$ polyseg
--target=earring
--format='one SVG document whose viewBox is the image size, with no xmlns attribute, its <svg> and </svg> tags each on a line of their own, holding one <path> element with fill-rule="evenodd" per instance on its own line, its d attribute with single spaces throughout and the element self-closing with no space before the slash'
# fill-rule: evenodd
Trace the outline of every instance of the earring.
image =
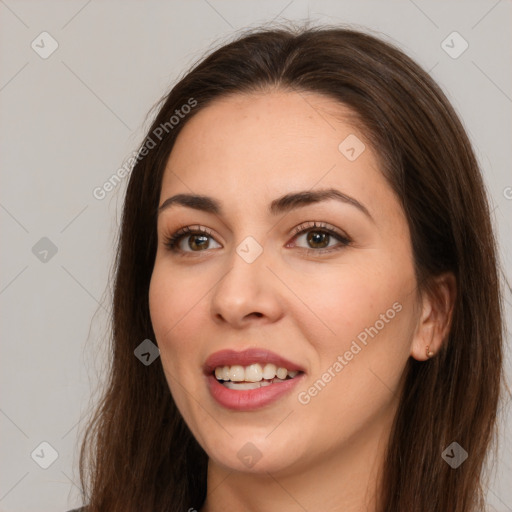
<svg viewBox="0 0 512 512">
<path fill-rule="evenodd" d="M 432 357 L 434 354 L 435 353 L 429 350 L 429 346 L 427 346 L 426 349 L 426 354 L 428 358 Z"/>
</svg>

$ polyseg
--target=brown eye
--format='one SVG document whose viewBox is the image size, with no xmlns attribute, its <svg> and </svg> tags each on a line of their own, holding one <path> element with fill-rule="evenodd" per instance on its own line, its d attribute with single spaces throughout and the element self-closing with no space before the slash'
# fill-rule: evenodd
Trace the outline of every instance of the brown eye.
<svg viewBox="0 0 512 512">
<path fill-rule="evenodd" d="M 192 234 L 194 235 L 189 235 L 187 236 L 188 240 L 188 247 L 193 250 L 199 249 L 200 250 L 207 248 L 208 248 L 209 243 L 208 242 L 208 238 L 210 237 L 200 234 L 202 235 L 196 235 Z"/>
<path fill-rule="evenodd" d="M 305 237 L 305 242 L 306 246 L 299 246 L 299 248 L 307 252 L 316 253 L 326 253 L 338 250 L 348 245 L 352 242 L 349 238 L 329 227 L 312 223 L 312 225 L 303 224 L 299 226 L 294 230 L 295 232 L 294 240 L 296 241 L 301 239 L 301 237 Z M 331 242 L 336 242 L 337 240 L 338 243 L 331 244 Z"/>
<path fill-rule="evenodd" d="M 326 242 L 328 244 L 331 235 L 329 233 L 317 231 L 309 231 L 307 235 L 307 241 L 312 247 L 317 248 L 323 248 L 327 247 Z"/>
<path fill-rule="evenodd" d="M 201 252 L 210 248 L 210 242 L 213 238 L 210 231 L 200 227 L 196 229 L 192 229 L 189 227 L 178 230 L 178 231 L 164 241 L 166 247 L 175 252 L 188 253 Z M 186 244 L 183 244 L 184 239 L 188 241 Z"/>
</svg>

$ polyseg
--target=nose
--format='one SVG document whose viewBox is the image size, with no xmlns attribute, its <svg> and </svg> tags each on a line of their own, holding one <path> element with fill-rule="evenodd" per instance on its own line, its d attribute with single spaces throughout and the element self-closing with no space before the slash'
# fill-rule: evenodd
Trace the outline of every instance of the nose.
<svg viewBox="0 0 512 512">
<path fill-rule="evenodd" d="M 226 272 L 214 288 L 211 298 L 211 311 L 212 317 L 216 323 L 223 323 L 235 328 L 241 328 L 257 320 L 258 324 L 276 322 L 283 314 L 283 306 L 285 302 L 281 296 L 284 287 L 271 269 L 272 265 L 270 258 L 264 250 L 254 261 L 249 263 L 234 250 L 232 257 L 229 259 Z"/>
</svg>

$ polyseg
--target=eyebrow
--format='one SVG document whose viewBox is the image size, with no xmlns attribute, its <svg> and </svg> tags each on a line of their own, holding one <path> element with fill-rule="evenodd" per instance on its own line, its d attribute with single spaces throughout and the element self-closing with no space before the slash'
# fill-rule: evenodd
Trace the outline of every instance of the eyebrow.
<svg viewBox="0 0 512 512">
<path fill-rule="evenodd" d="M 269 206 L 269 214 L 276 215 L 290 211 L 294 209 L 332 199 L 354 206 L 366 215 L 374 222 L 374 220 L 366 207 L 354 198 L 345 194 L 338 190 L 332 188 L 323 190 L 307 191 L 303 191 L 284 195 L 272 201 Z M 212 197 L 202 195 L 186 194 L 177 194 L 166 199 L 158 209 L 158 214 L 174 205 L 178 205 L 218 215 L 223 215 L 223 210 L 220 202 Z"/>
</svg>

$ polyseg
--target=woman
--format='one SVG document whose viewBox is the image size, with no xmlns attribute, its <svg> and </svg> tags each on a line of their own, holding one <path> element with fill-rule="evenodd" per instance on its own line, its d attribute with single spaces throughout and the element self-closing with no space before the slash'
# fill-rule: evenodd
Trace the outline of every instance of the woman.
<svg viewBox="0 0 512 512">
<path fill-rule="evenodd" d="M 399 50 L 373 36 L 347 28 L 256 30 L 215 51 L 185 75 L 165 98 L 141 148 L 126 193 L 116 267 L 113 318 L 113 357 L 108 388 L 82 445 L 81 472 L 88 512 L 329 510 L 387 512 L 474 512 L 484 507 L 483 468 L 493 437 L 502 376 L 502 317 L 495 242 L 483 182 L 470 142 L 453 108 L 429 75 Z"/>
</svg>

